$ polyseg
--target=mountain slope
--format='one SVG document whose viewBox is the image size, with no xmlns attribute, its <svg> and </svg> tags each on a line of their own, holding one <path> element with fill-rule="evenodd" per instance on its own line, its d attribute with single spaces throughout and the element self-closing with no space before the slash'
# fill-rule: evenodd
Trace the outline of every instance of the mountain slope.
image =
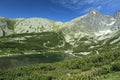
<svg viewBox="0 0 120 80">
<path fill-rule="evenodd" d="M 28 19 L 23 18 L 9 19 L 5 18 L 1 18 L 1 22 L 0 24 L 2 29 L 2 25 L 5 29 L 4 25 L 5 27 L 6 25 L 6 29 L 3 30 L 13 29 L 12 30 L 15 34 L 20 33 L 18 34 L 23 33 L 34 33 L 45 32 L 50 31 L 63 30 L 63 32 L 74 33 L 72 34 L 83 32 L 81 33 L 91 34 L 93 35 L 94 34 L 98 36 L 101 35 L 105 34 L 110 33 L 119 29 L 119 27 L 120 21 L 119 23 L 120 12 L 116 12 L 115 16 L 108 15 L 104 15 L 100 13 L 100 12 L 96 10 L 92 10 L 92 11 L 85 15 L 74 19 L 68 22 L 66 22 L 64 23 L 50 20 L 41 18 L 26 18 Z M 9 34 L 8 32 L 7 34 Z"/>
<path fill-rule="evenodd" d="M 2 52 L 4 48 L 8 50 L 16 47 L 17 50 L 20 50 L 20 47 L 16 45 L 19 45 L 27 50 L 27 49 L 31 50 L 37 49 L 34 47 L 37 47 L 38 46 L 40 50 L 44 49 L 44 45 L 50 44 L 55 46 L 51 46 L 47 47 L 47 50 L 51 49 L 61 51 L 69 53 L 82 53 L 86 52 L 88 53 L 97 52 L 103 49 L 106 45 L 113 46 L 113 45 L 117 47 L 116 43 L 120 42 L 119 41 L 119 32 L 119 19 L 120 15 L 118 11 L 115 15 L 115 16 L 106 15 L 102 15 L 101 13 L 96 10 L 94 10 L 85 15 L 72 20 L 68 22 L 62 23 L 64 22 L 58 22 L 46 19 L 40 18 L 26 18 L 28 19 L 22 18 L 10 19 L 4 18 L 0 18 L 0 35 L 2 38 L 0 39 L 1 47 Z M 28 45 L 32 45 L 27 47 L 24 47 Z M 15 44 L 13 45 L 11 47 L 11 44 Z M 62 48 L 58 48 L 58 46 L 60 47 Z M 33 46 L 34 48 L 35 49 L 32 49 Z"/>
<path fill-rule="evenodd" d="M 118 19 L 115 19 L 115 17 L 108 15 L 103 15 L 99 12 L 96 10 L 94 10 L 85 15 L 81 17 L 79 17 L 71 21 L 71 23 L 82 25 L 85 27 L 83 28 L 86 28 L 90 31 L 94 33 L 94 34 L 98 36 L 101 35 L 109 33 L 115 30 L 116 28 L 116 26 L 113 26 L 117 23 Z"/>
</svg>

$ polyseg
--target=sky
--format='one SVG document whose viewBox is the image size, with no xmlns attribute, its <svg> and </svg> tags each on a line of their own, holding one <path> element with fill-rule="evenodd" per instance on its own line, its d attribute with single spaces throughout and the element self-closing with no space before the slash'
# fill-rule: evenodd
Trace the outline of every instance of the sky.
<svg viewBox="0 0 120 80">
<path fill-rule="evenodd" d="M 0 16 L 6 17 L 9 18 L 25 18 L 36 17 L 45 18 L 53 20 L 65 22 L 71 20 L 76 17 L 84 15 L 91 11 L 91 10 L 96 9 L 100 11 L 101 13 L 105 14 L 109 14 L 114 15 L 115 12 L 120 10 L 120 0 L 0 0 Z"/>
</svg>

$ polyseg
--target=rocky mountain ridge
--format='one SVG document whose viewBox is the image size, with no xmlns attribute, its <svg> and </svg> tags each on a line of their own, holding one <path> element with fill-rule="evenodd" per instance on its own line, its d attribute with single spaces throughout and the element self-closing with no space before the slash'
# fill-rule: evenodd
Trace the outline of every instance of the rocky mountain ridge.
<svg viewBox="0 0 120 80">
<path fill-rule="evenodd" d="M 67 42 L 71 44 L 71 45 L 75 45 L 77 42 L 75 41 L 79 41 L 82 38 L 88 36 L 86 37 L 91 37 L 95 38 L 92 40 L 96 41 L 96 38 L 97 40 L 99 36 L 103 36 L 108 34 L 112 34 L 113 32 L 117 32 L 119 30 L 120 26 L 120 12 L 117 12 L 114 16 L 108 15 L 104 15 L 100 13 L 100 12 L 96 10 L 93 10 L 87 14 L 83 16 L 81 16 L 72 20 L 68 22 L 58 22 L 51 20 L 40 18 L 26 18 L 28 19 L 23 18 L 9 19 L 2 17 L 0 19 L 0 35 L 1 37 L 13 34 L 17 34 L 34 33 L 51 32 L 57 32 L 55 33 L 61 32 L 63 35 L 66 41 Z"/>
<path fill-rule="evenodd" d="M 30 33 L 35 32 L 35 33 L 51 31 L 55 31 L 63 28 L 63 32 L 65 28 L 65 31 L 66 29 L 68 33 L 69 31 L 74 33 L 78 32 L 77 33 L 81 32 L 89 34 L 94 34 L 98 36 L 101 35 L 106 34 L 119 29 L 120 27 L 120 12 L 118 12 L 114 15 L 116 16 L 106 15 L 102 15 L 99 11 L 95 10 L 92 10 L 92 11 L 85 15 L 74 19 L 68 22 L 62 23 L 64 22 L 58 22 L 46 19 L 40 18 L 30 18 L 24 19 L 26 18 L 16 19 L 18 18 L 14 19 L 10 19 L 9 18 L 9 23 L 7 19 L 2 17 L 1 19 L 0 17 L 0 34 L 1 32 L 0 36 L 12 34 L 10 33 L 12 32 L 16 33 L 14 34 L 20 33 L 18 34 L 23 33 Z M 11 23 L 13 21 L 15 24 L 12 25 L 13 29 L 12 30 L 8 28 L 10 26 L 7 24 Z M 10 21 L 11 20 L 11 22 Z"/>
<path fill-rule="evenodd" d="M 96 36 L 97 34 L 97 36 L 105 34 L 110 33 L 119 29 L 120 25 L 119 26 L 120 20 L 119 21 L 120 12 L 118 12 L 114 15 L 116 16 L 106 15 L 104 15 L 99 12 L 100 11 L 94 10 L 85 15 L 81 17 L 79 17 L 75 19 L 74 18 L 71 22 L 78 25 L 78 24 L 81 25 L 82 25 L 86 28 L 90 30 L 90 31 L 95 33 Z"/>
</svg>

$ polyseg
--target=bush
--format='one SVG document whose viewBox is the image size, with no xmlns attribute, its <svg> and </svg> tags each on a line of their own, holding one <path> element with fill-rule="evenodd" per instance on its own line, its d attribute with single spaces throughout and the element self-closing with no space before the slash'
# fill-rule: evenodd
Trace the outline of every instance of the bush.
<svg viewBox="0 0 120 80">
<path fill-rule="evenodd" d="M 116 62 L 112 64 L 112 70 L 115 71 L 120 71 L 120 61 L 118 62 Z"/>
</svg>

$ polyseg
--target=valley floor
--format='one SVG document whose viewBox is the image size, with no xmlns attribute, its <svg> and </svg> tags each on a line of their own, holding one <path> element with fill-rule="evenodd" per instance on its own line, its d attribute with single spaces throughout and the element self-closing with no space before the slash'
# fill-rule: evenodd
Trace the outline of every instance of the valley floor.
<svg viewBox="0 0 120 80">
<path fill-rule="evenodd" d="M 98 55 L 98 54 L 89 55 L 85 56 L 81 56 L 74 59 L 71 59 L 58 62 L 52 63 L 45 63 L 47 64 L 42 63 L 38 64 L 30 65 L 22 67 L 14 68 L 15 69 L 3 70 L 1 68 L 0 73 L 0 80 L 117 80 L 119 79 L 120 71 L 120 52 L 119 50 L 115 50 L 117 51 L 104 52 Z"/>
</svg>

